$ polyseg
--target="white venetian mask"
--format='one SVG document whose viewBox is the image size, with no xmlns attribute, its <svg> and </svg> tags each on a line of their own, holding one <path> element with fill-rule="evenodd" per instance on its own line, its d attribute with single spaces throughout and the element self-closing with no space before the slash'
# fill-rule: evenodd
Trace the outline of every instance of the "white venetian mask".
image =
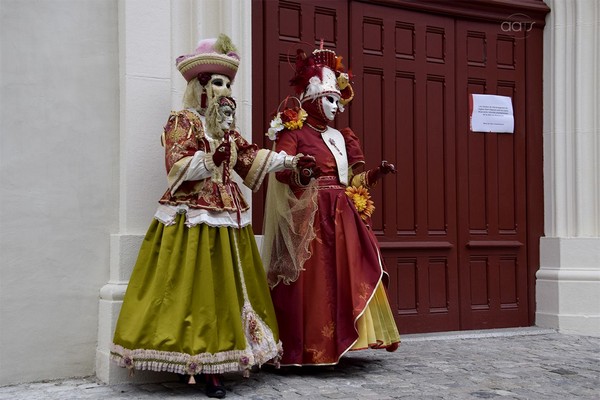
<svg viewBox="0 0 600 400">
<path fill-rule="evenodd" d="M 228 106 L 221 106 L 219 109 L 219 114 L 220 126 L 223 131 L 228 131 L 230 130 L 233 123 L 235 114 L 235 110 L 232 107 Z"/>
<path fill-rule="evenodd" d="M 338 104 L 340 97 L 334 94 L 330 94 L 325 96 L 321 97 L 322 107 L 324 115 L 330 122 L 334 120 L 339 108 Z"/>
</svg>

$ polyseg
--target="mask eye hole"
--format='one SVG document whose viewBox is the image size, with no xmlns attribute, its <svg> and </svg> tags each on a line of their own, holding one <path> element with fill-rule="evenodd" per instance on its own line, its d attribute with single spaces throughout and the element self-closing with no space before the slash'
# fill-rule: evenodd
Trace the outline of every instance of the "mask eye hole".
<svg viewBox="0 0 600 400">
<path fill-rule="evenodd" d="M 329 103 L 334 103 L 335 101 L 335 99 L 331 96 L 327 96 L 327 101 L 331 102 Z"/>
<path fill-rule="evenodd" d="M 230 83 L 227 83 L 226 86 L 228 89 L 232 86 L 231 85 Z"/>
<path fill-rule="evenodd" d="M 212 84 L 219 87 L 223 86 L 223 80 L 221 79 L 216 79 L 212 81 Z"/>
</svg>

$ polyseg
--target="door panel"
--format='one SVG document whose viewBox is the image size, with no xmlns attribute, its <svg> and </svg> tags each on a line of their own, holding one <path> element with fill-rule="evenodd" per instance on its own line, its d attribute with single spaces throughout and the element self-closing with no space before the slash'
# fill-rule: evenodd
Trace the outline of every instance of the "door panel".
<svg viewBox="0 0 600 400">
<path fill-rule="evenodd" d="M 456 228 L 454 128 L 454 54 L 446 50 L 454 41 L 454 27 L 452 19 L 397 9 L 390 12 L 389 8 L 352 1 L 351 12 L 350 51 L 356 97 L 352 104 L 351 125 L 355 131 L 363 132 L 367 168 L 372 168 L 384 159 L 398 164 L 398 174 L 388 176 L 371 191 L 375 202 L 374 226 L 391 279 L 390 299 L 401 332 L 459 329 L 458 281 L 456 247 Z"/>
<path fill-rule="evenodd" d="M 458 248 L 461 303 L 461 329 L 473 329 L 528 325 L 527 310 L 526 221 L 525 148 L 526 141 L 525 120 L 525 41 L 520 38 L 508 35 L 496 24 L 456 21 L 456 106 L 458 198 Z M 469 130 L 468 98 L 472 94 L 495 94 L 512 97 L 515 125 L 515 134 L 475 133 Z"/>
</svg>

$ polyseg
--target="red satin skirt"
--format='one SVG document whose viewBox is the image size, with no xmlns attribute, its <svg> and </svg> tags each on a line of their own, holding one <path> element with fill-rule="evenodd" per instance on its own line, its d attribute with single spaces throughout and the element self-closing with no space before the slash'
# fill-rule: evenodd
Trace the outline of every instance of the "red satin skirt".
<svg viewBox="0 0 600 400">
<path fill-rule="evenodd" d="M 400 341 L 386 297 L 375 296 L 376 290 L 383 291 L 382 280 L 384 271 L 376 238 L 370 228 L 361 218 L 349 197 L 345 193 L 345 187 L 338 184 L 333 177 L 319 178 L 318 207 L 314 224 L 316 237 L 311 243 L 311 256 L 306 262 L 298 280 L 288 285 L 281 283 L 274 287 L 271 292 L 279 327 L 283 350 L 282 365 L 330 365 L 338 363 L 341 356 L 359 342 L 359 330 L 356 322 L 364 315 L 373 299 L 378 302 L 375 313 L 366 312 L 370 316 L 383 314 L 389 331 L 394 331 L 391 337 L 370 339 L 368 347 L 387 347 Z"/>
</svg>

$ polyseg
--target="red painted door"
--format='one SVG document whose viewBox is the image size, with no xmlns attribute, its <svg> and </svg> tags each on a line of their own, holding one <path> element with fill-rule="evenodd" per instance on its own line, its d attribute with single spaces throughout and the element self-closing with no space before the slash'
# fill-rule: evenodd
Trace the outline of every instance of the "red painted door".
<svg viewBox="0 0 600 400">
<path fill-rule="evenodd" d="M 456 26 L 456 85 L 456 112 L 458 188 L 458 241 L 460 273 L 461 309 L 461 327 L 492 328 L 528 324 L 526 239 L 527 231 L 526 188 L 526 115 L 525 42 L 522 36 L 504 33 L 498 24 L 457 21 Z M 495 94 L 512 97 L 516 129 L 513 134 L 493 133 L 474 133 L 469 130 L 468 97 L 472 94 Z"/>
<path fill-rule="evenodd" d="M 538 208 L 527 202 L 541 200 L 541 29 L 530 33 L 526 41 L 524 32 L 505 32 L 499 21 L 477 22 L 469 17 L 489 18 L 489 1 L 477 0 L 467 4 L 459 1 L 440 6 L 426 2 L 387 1 L 253 1 L 254 62 L 253 111 L 254 141 L 270 146 L 262 134 L 268 125 L 270 114 L 277 109 L 278 102 L 291 92 L 289 85 L 296 48 L 313 49 L 323 38 L 325 46 L 345 56 L 345 64 L 354 74 L 355 99 L 337 123 L 338 127 L 351 126 L 361 139 L 369 169 L 384 159 L 397 163 L 399 173 L 389 176 L 372 191 L 376 206 L 373 223 L 391 279 L 388 293 L 399 329 L 403 333 L 491 328 L 528 325 L 532 323 L 534 291 L 532 278 L 537 268 L 538 240 L 542 230 L 541 203 Z M 469 131 L 468 97 L 472 93 L 498 94 L 512 97 L 515 111 L 515 134 L 482 134 Z M 253 197 L 254 221 L 262 221 L 263 193 Z M 509 7 L 496 12 L 501 14 L 515 10 Z"/>
<path fill-rule="evenodd" d="M 395 161 L 399 173 L 387 177 L 373 192 L 376 204 L 374 225 L 391 278 L 389 292 L 391 304 L 396 311 L 396 318 L 401 332 L 459 330 L 459 294 L 458 290 L 455 141 L 454 51 L 447 51 L 454 41 L 454 20 L 450 18 L 356 2 L 351 4 L 351 63 L 355 76 L 356 100 L 352 103 L 351 126 L 365 135 L 363 140 L 368 167 L 383 159 Z"/>
</svg>

